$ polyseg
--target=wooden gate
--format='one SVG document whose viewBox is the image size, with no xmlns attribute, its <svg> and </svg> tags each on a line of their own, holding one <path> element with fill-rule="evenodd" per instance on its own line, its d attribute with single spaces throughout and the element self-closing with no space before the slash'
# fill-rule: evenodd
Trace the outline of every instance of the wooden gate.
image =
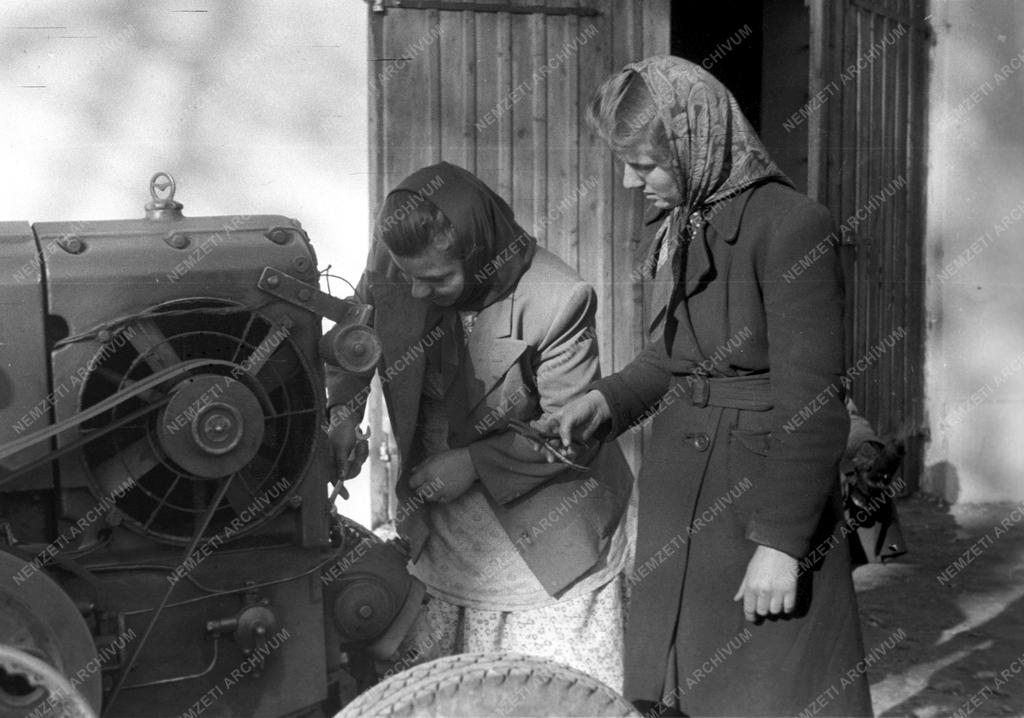
<svg viewBox="0 0 1024 718">
<path fill-rule="evenodd" d="M 603 370 L 619 369 L 633 357 L 643 341 L 638 297 L 632 287 L 633 239 L 640 210 L 639 197 L 622 189 L 610 151 L 587 129 L 581 110 L 595 88 L 612 70 L 647 55 L 669 52 L 669 0 L 481 0 L 477 2 L 444 2 L 432 0 L 374 0 L 370 5 L 370 79 L 371 207 L 378 208 L 387 191 L 414 169 L 444 159 L 476 173 L 511 204 L 520 223 L 596 287 L 598 295 L 598 333 Z M 389 488 L 395 477 L 393 452 L 377 444 L 372 455 L 373 525 L 387 521 Z M 378 442 L 384 437 L 385 421 L 379 400 L 370 407 L 370 422 Z M 639 458 L 639 437 L 635 435 L 622 442 L 634 467 Z"/>
<path fill-rule="evenodd" d="M 816 0 L 811 3 L 811 78 L 808 103 L 787 120 L 793 124 L 807 120 L 809 132 L 809 191 L 832 210 L 840 232 L 847 268 L 847 365 L 855 402 L 881 433 L 906 435 L 909 447 L 904 470 L 909 492 L 917 487 L 924 434 L 923 395 L 924 285 L 924 232 L 926 73 L 931 36 L 926 17 L 926 3 L 920 0 Z"/>
</svg>

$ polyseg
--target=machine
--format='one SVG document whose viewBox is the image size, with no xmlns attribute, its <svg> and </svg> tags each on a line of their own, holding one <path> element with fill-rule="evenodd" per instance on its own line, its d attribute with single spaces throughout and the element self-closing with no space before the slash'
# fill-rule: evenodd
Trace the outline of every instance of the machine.
<svg viewBox="0 0 1024 718">
<path fill-rule="evenodd" d="M 395 618 L 417 610 L 423 590 L 407 575 L 401 550 L 333 512 L 327 498 L 332 472 L 325 429 L 324 361 L 354 372 L 373 371 L 381 351 L 370 327 L 372 308 L 322 293 L 315 253 L 299 222 L 280 216 L 185 217 L 171 176 L 157 173 L 143 219 L 62 223 L 0 222 L 0 295 L 5 325 L 0 344 L 0 716 L 97 715 L 330 716 L 374 681 L 373 658 L 395 649 Z M 324 317 L 337 323 L 326 336 L 320 331 Z"/>
</svg>

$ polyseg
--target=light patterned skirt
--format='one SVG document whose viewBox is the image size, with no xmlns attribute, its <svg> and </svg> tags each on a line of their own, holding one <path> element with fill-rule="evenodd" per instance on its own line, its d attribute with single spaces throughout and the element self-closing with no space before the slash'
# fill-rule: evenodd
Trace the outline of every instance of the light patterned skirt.
<svg viewBox="0 0 1024 718">
<path fill-rule="evenodd" d="M 624 581 L 620 574 L 596 590 L 543 607 L 512 611 L 496 611 L 463 607 L 434 596 L 428 596 L 419 617 L 384 672 L 388 675 L 439 657 L 469 652 L 513 652 L 553 660 L 593 676 L 617 691 L 622 691 L 623 675 Z"/>
</svg>

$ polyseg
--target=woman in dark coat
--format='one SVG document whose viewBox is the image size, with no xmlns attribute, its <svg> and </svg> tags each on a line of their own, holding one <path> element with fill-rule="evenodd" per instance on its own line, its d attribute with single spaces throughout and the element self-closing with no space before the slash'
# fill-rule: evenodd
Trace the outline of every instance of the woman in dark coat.
<svg viewBox="0 0 1024 718">
<path fill-rule="evenodd" d="M 608 440 L 638 422 L 653 420 L 653 437 L 639 479 L 640 500 L 636 559 L 626 640 L 625 696 L 643 708 L 677 707 L 688 715 L 871 715 L 862 642 L 845 541 L 838 540 L 842 510 L 836 473 L 850 423 L 843 402 L 843 287 L 828 210 L 797 192 L 773 163 L 727 89 L 698 66 L 667 55 L 630 65 L 601 85 L 590 105 L 588 120 L 625 163 L 623 182 L 668 212 L 643 269 L 653 311 L 649 346 L 621 371 L 591 385 L 591 391 L 539 422 L 542 429 L 559 432 L 565 445 L 603 429 Z"/>
</svg>

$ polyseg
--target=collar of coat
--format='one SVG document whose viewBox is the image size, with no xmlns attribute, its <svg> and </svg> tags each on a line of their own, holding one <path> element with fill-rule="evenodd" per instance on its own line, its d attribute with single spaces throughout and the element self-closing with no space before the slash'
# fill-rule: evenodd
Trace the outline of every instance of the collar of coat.
<svg viewBox="0 0 1024 718">
<path fill-rule="evenodd" d="M 747 204 L 753 192 L 760 185 L 755 185 L 704 209 L 703 214 L 708 226 L 712 227 L 716 236 L 726 242 L 734 242 L 737 236 L 741 220 Z M 663 209 L 651 206 L 645 214 L 644 225 L 649 227 L 663 221 L 671 213 L 672 209 Z"/>
<path fill-rule="evenodd" d="M 698 292 L 715 274 L 712 247 L 715 242 L 732 244 L 736 241 L 744 212 L 756 185 L 703 209 L 702 215 L 704 220 L 689 243 L 680 246 L 677 251 L 687 251 L 686 274 L 684 279 L 685 297 L 689 298 Z M 664 317 L 673 289 L 674 279 L 671 271 L 672 261 L 650 264 L 660 250 L 660 243 L 656 241 L 651 244 L 642 266 L 657 266 L 658 270 L 653 278 L 641 271 L 637 274 L 647 286 L 643 294 L 652 318 L 648 330 L 653 333 Z M 669 220 L 672 210 L 653 208 L 645 217 L 644 224 L 652 230 Z"/>
</svg>

